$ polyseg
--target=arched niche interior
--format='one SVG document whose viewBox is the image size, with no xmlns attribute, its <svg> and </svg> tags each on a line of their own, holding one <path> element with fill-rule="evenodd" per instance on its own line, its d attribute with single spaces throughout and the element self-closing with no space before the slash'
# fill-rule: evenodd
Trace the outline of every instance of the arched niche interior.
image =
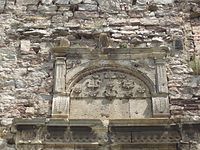
<svg viewBox="0 0 200 150">
<path fill-rule="evenodd" d="M 132 70 L 125 68 L 119 67 L 106 66 L 102 67 L 94 68 L 84 70 L 75 75 L 70 83 L 67 83 L 67 93 L 69 93 L 70 100 L 69 109 L 69 119 L 101 119 L 105 118 L 112 119 L 133 119 L 152 118 L 152 95 L 154 92 L 154 85 L 152 81 L 146 76 L 140 72 L 136 70 Z"/>
</svg>

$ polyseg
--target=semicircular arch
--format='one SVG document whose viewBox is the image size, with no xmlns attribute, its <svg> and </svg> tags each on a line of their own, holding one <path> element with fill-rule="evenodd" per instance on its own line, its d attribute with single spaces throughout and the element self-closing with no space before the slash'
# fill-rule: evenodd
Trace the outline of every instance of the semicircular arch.
<svg viewBox="0 0 200 150">
<path fill-rule="evenodd" d="M 70 80 L 68 80 L 66 92 L 67 90 L 67 93 L 70 93 L 74 85 L 87 76 L 100 72 L 106 72 L 113 71 L 125 74 L 132 76 L 136 78 L 145 85 L 146 85 L 151 95 L 153 95 L 155 92 L 155 86 L 153 82 L 147 75 L 140 71 L 136 69 L 132 68 L 131 69 L 127 67 L 120 65 L 111 65 L 107 64 L 109 65 L 99 66 L 88 67 L 80 71 L 74 75 L 73 76 Z"/>
</svg>

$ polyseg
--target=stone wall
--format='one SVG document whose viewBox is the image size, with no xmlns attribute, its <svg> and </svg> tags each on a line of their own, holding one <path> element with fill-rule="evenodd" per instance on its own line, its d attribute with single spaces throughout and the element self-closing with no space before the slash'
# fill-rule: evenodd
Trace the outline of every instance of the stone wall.
<svg viewBox="0 0 200 150">
<path fill-rule="evenodd" d="M 184 118 L 187 120 L 198 120 L 200 117 L 200 81 L 198 64 L 200 51 L 199 45 L 200 31 L 199 33 L 200 2 L 197 0 L 126 0 L 0 0 L 0 31 L 0 108 L 1 124 L 3 133 L 7 132 L 6 126 L 12 122 L 12 118 L 17 117 L 33 118 L 34 117 L 46 117 L 50 115 L 50 110 L 52 97 L 53 81 L 53 61 L 49 50 L 54 44 L 57 38 L 66 37 L 71 41 L 71 47 L 77 48 L 84 47 L 93 49 L 97 46 L 99 33 L 106 32 L 110 38 L 110 45 L 113 47 L 155 47 L 161 45 L 166 45 L 170 47 L 167 67 L 170 102 L 171 118 Z"/>
</svg>

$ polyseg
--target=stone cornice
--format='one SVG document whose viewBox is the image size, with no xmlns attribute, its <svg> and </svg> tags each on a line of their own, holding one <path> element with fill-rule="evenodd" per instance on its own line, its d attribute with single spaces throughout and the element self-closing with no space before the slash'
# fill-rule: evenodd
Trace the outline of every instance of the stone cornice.
<svg viewBox="0 0 200 150">
<path fill-rule="evenodd" d="M 88 59 L 92 60 L 97 59 L 112 59 L 116 60 L 127 59 L 149 58 L 162 58 L 166 57 L 169 50 L 167 47 L 162 47 L 144 48 L 110 48 L 98 49 L 80 48 L 75 48 L 59 47 L 55 47 L 51 49 L 55 57 L 66 57 L 70 56 L 71 57 L 72 55 L 80 58 Z"/>
</svg>

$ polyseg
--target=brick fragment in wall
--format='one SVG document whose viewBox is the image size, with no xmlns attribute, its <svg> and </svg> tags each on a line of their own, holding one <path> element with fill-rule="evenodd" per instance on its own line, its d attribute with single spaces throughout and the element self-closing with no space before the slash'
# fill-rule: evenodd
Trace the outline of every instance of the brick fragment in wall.
<svg viewBox="0 0 200 150">
<path fill-rule="evenodd" d="M 0 12 L 1 14 L 4 10 L 6 2 L 6 0 L 0 0 Z"/>
</svg>

